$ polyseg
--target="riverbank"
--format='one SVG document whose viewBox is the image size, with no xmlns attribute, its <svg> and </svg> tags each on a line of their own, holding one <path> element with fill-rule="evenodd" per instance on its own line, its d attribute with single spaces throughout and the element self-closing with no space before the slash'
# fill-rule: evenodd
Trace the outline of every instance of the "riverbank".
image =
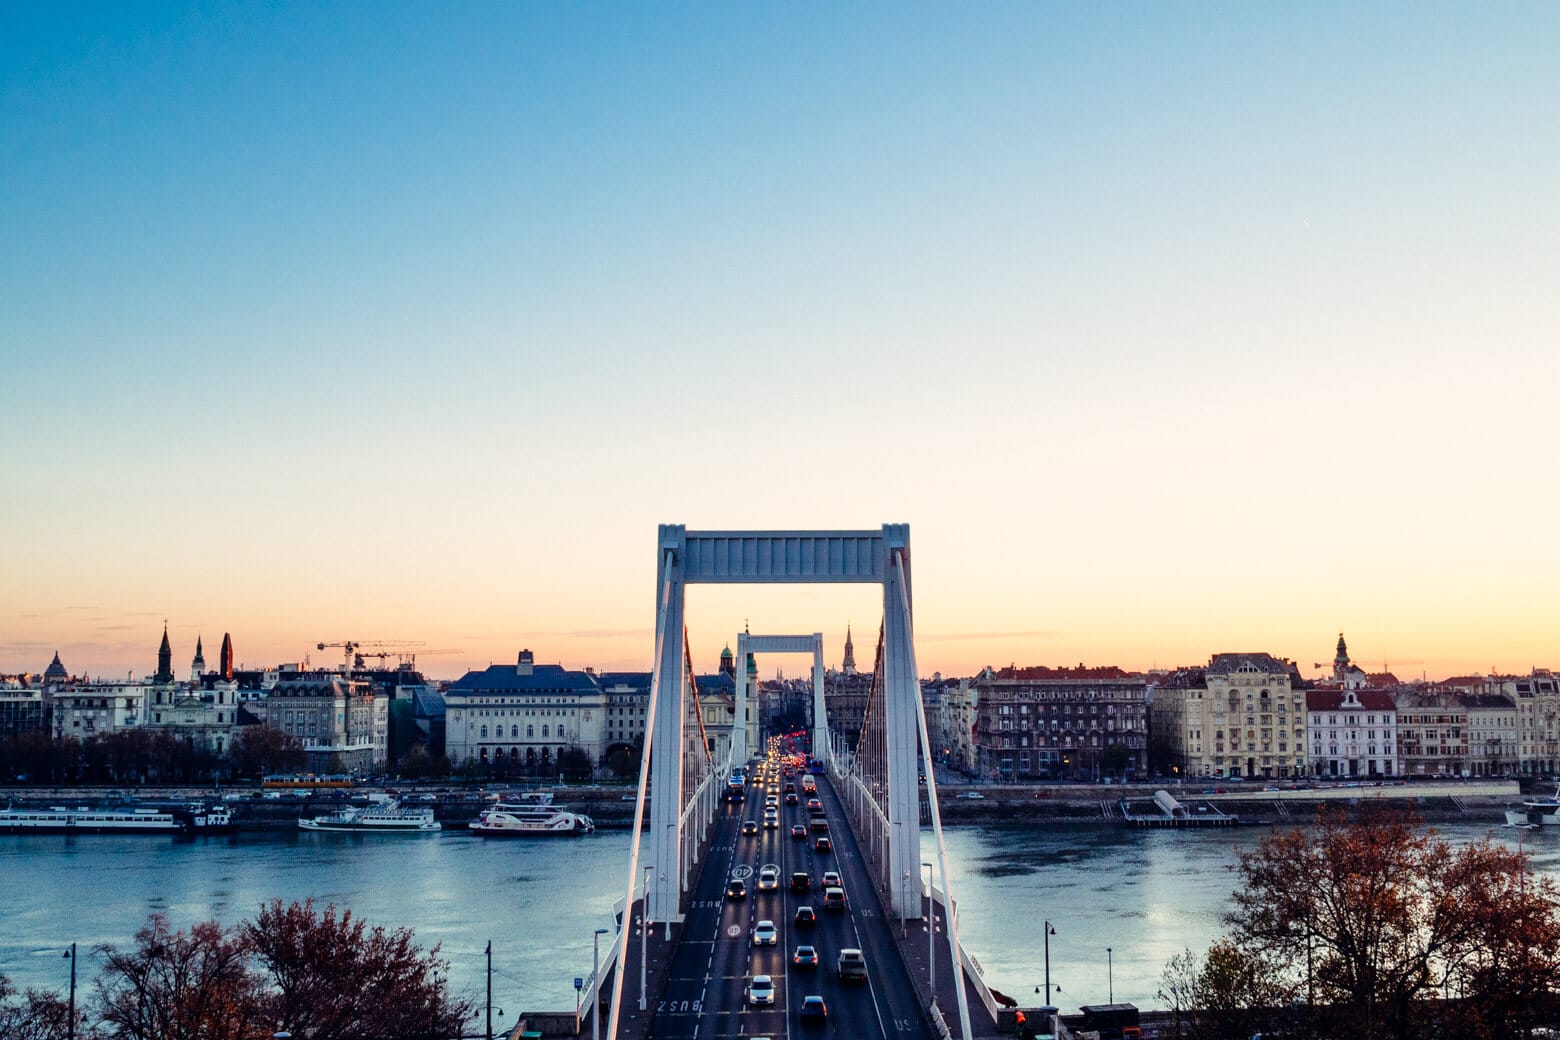
<svg viewBox="0 0 1560 1040">
<path fill-rule="evenodd" d="M 1154 812 L 1153 795 L 1162 788 L 1186 805 L 1237 818 L 1240 825 L 1276 825 L 1309 821 L 1322 809 L 1381 803 L 1409 809 L 1428 822 L 1460 821 L 1502 823 L 1504 809 L 1522 798 L 1516 781 L 1450 781 L 1438 783 L 1410 783 L 1269 790 L 1255 784 L 1105 785 L 1069 784 L 1033 785 L 945 785 L 939 789 L 941 817 L 946 824 L 1125 824 L 1122 802 L 1129 802 L 1132 816 Z M 240 828 L 262 830 L 295 828 L 300 820 L 365 802 L 367 795 L 387 793 L 385 788 L 362 787 L 350 791 L 320 790 L 305 796 L 266 797 L 254 789 L 147 788 L 130 791 L 120 788 L 0 788 L 0 800 L 28 807 L 223 800 L 233 809 Z M 634 788 L 617 786 L 567 786 L 539 789 L 552 795 L 559 805 L 590 816 L 599 829 L 621 829 L 633 826 Z M 414 795 L 393 787 L 412 805 L 431 807 L 445 829 L 463 829 L 496 799 L 517 793 L 509 790 L 422 787 Z M 922 791 L 922 824 L 930 824 L 930 808 Z"/>
</svg>

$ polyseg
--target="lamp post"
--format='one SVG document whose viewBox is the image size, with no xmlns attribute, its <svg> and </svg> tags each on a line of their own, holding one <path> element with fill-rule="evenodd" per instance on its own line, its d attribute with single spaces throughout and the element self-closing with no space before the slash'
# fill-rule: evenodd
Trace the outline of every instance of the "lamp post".
<svg viewBox="0 0 1560 1040">
<path fill-rule="evenodd" d="M 1047 919 L 1043 924 L 1044 949 L 1045 999 L 1046 1006 L 1052 1006 L 1051 994 L 1052 988 L 1049 960 L 1049 937 L 1057 933 L 1054 927 Z"/>
<path fill-rule="evenodd" d="M 600 1006 L 599 953 L 599 939 L 601 935 L 607 934 L 608 930 L 604 928 L 597 928 L 593 936 L 593 970 L 591 984 L 591 991 L 593 995 L 593 1004 L 591 1010 L 593 1033 L 593 1040 L 600 1040 L 599 1016 Z"/>
<path fill-rule="evenodd" d="M 922 862 L 921 866 L 927 870 L 928 882 L 927 886 L 928 896 L 927 926 L 928 936 L 929 985 L 934 1001 L 936 996 L 935 985 L 935 944 L 934 940 L 935 926 L 935 902 L 933 864 L 926 862 Z"/>
<path fill-rule="evenodd" d="M 493 1040 L 492 1013 L 492 963 L 491 940 L 488 940 L 485 952 L 486 960 L 486 1028 L 487 1040 Z"/>
<path fill-rule="evenodd" d="M 647 971 L 646 966 L 650 924 L 648 914 L 648 886 L 651 874 L 655 869 L 654 865 L 645 866 L 645 875 L 641 913 L 641 993 L 639 1003 L 639 1010 L 644 1011 L 647 1007 Z"/>
<path fill-rule="evenodd" d="M 1112 947 L 1107 947 L 1108 993 L 1108 1003 L 1114 1004 L 1113 993 L 1113 972 Z"/>
<path fill-rule="evenodd" d="M 68 1035 L 71 1040 L 75 1039 L 76 1025 L 75 1000 L 76 980 L 77 943 L 73 942 L 69 950 L 65 952 L 63 956 L 70 961 L 71 966 L 69 996 L 69 1002 Z"/>
</svg>

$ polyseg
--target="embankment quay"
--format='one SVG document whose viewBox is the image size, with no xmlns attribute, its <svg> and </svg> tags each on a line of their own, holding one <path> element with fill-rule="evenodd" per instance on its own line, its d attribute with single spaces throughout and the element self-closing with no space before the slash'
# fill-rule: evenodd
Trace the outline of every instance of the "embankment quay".
<svg viewBox="0 0 1560 1040">
<path fill-rule="evenodd" d="M 1206 783 L 1101 785 L 1093 784 L 989 785 L 952 783 L 941 788 L 941 818 L 948 824 L 1126 823 L 1128 814 L 1150 812 L 1155 791 L 1165 790 L 1188 807 L 1207 806 L 1244 824 L 1265 825 L 1308 822 L 1321 810 L 1371 803 L 1406 808 L 1427 822 L 1488 819 L 1500 822 L 1500 811 L 1521 797 L 1516 781 L 1402 782 L 1267 790 L 1259 784 Z M 405 789 L 364 786 L 349 792 L 317 792 L 308 797 L 266 798 L 253 789 L 73 787 L 0 787 L 0 801 L 30 807 L 120 804 L 126 802 L 183 802 L 222 799 L 233 808 L 240 828 L 257 830 L 293 828 L 299 818 L 336 810 L 370 794 L 405 793 Z M 558 803 L 590 816 L 599 829 L 631 827 L 633 814 L 632 789 L 613 786 L 525 787 L 526 791 L 551 792 Z M 429 805 L 445 828 L 462 828 L 494 800 L 520 790 L 424 787 L 407 796 L 408 804 Z M 930 811 L 922 798 L 923 824 Z"/>
</svg>

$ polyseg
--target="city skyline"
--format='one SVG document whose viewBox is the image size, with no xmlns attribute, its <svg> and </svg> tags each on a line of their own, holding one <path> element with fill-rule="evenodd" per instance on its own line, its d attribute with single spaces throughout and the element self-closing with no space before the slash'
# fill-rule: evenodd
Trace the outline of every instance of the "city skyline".
<svg viewBox="0 0 1560 1040">
<path fill-rule="evenodd" d="M 1389 10 L 1173 5 L 797 10 L 396 5 L 10 8 L 0 13 L 0 315 L 8 404 L 0 582 L 0 672 L 41 671 L 57 649 L 72 672 L 142 674 L 168 618 L 178 664 L 230 631 L 241 662 L 300 661 L 320 641 L 408 639 L 460 650 L 426 669 L 511 660 L 520 647 L 573 667 L 646 669 L 652 654 L 655 525 L 770 530 L 911 526 L 919 671 L 967 675 L 987 664 L 1194 665 L 1237 649 L 1323 662 L 1341 629 L 1359 661 L 1432 678 L 1557 666 L 1553 387 L 1560 384 L 1559 246 L 1560 9 L 1516 3 Z M 834 664 L 848 621 L 866 658 L 882 611 L 871 590 L 699 588 L 687 602 L 695 661 L 703 668 L 737 632 L 825 632 Z"/>
</svg>

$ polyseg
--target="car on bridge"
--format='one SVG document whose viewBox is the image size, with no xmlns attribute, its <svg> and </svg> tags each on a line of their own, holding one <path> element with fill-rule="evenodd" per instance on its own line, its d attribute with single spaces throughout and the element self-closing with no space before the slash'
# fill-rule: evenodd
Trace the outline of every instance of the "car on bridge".
<svg viewBox="0 0 1560 1040">
<path fill-rule="evenodd" d="M 807 803 L 807 808 L 810 814 L 819 815 L 824 814 L 824 808 L 821 802 L 818 798 L 810 798 Z"/>
<path fill-rule="evenodd" d="M 773 1005 L 775 1001 L 775 988 L 771 975 L 755 975 L 749 985 L 747 993 L 747 1001 L 749 1005 Z"/>
<path fill-rule="evenodd" d="M 778 829 L 779 825 L 778 815 L 766 813 L 764 820 L 764 828 L 767 830 L 773 830 Z"/>
<path fill-rule="evenodd" d="M 800 969 L 817 969 L 819 962 L 819 957 L 815 948 L 810 945 L 802 945 L 797 948 L 793 955 L 792 962 L 794 966 Z"/>
<path fill-rule="evenodd" d="M 779 882 L 779 869 L 772 865 L 765 865 L 760 871 L 758 881 L 758 892 L 772 892 L 778 890 Z"/>
<path fill-rule="evenodd" d="M 727 886 L 725 894 L 725 899 L 733 901 L 746 899 L 747 895 L 746 885 L 744 881 L 740 879 L 732 879 Z"/>
<path fill-rule="evenodd" d="M 832 852 L 832 843 L 829 837 L 825 835 L 817 838 L 814 844 L 815 853 L 823 854 Z"/>
<path fill-rule="evenodd" d="M 816 833 L 828 833 L 829 829 L 829 825 L 827 820 L 821 816 L 814 816 L 810 822 L 810 829 Z"/>
<path fill-rule="evenodd" d="M 793 792 L 785 795 L 785 804 L 788 806 L 795 806 L 799 804 L 798 794 Z"/>
<path fill-rule="evenodd" d="M 798 871 L 791 874 L 790 888 L 793 893 L 801 894 L 805 894 L 811 891 L 811 880 L 810 875 L 806 872 Z"/>
<path fill-rule="evenodd" d="M 801 824 L 795 824 L 790 829 L 790 835 L 793 839 L 800 840 L 806 840 L 808 833 L 806 826 Z"/>
<path fill-rule="evenodd" d="M 840 949 L 837 962 L 837 971 L 841 982 L 867 982 L 867 966 L 862 950 L 855 948 Z"/>
<path fill-rule="evenodd" d="M 806 995 L 803 1000 L 799 1013 L 799 1021 L 809 1023 L 826 1023 L 828 1014 L 826 1003 L 821 995 Z"/>
<path fill-rule="evenodd" d="M 777 945 L 778 937 L 778 930 L 773 921 L 765 919 L 758 922 L 754 927 L 752 933 L 752 946 L 772 946 Z"/>
<path fill-rule="evenodd" d="M 741 834 L 745 836 L 752 836 L 759 834 L 759 826 L 757 820 L 745 820 L 741 827 Z"/>
<path fill-rule="evenodd" d="M 826 911 L 844 912 L 846 906 L 845 894 L 842 887 L 827 887 L 824 891 L 824 901 L 823 906 Z"/>
<path fill-rule="evenodd" d="M 843 883 L 839 872 L 830 870 L 823 873 L 820 884 L 823 888 L 836 887 L 843 888 Z"/>
</svg>

